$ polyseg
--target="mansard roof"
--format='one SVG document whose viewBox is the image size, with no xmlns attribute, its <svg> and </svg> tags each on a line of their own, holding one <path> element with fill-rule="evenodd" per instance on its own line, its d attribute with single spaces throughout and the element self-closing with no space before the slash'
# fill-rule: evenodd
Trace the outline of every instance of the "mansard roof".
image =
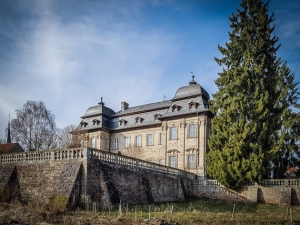
<svg viewBox="0 0 300 225">
<path fill-rule="evenodd" d="M 131 107 L 125 102 L 121 103 L 126 103 L 126 107 L 122 107 L 122 111 L 116 112 L 105 106 L 101 98 L 101 101 L 98 106 L 90 107 L 82 118 L 82 120 L 85 124 L 81 125 L 80 130 L 90 130 L 104 128 L 111 130 L 118 130 L 132 128 L 136 128 L 148 126 L 155 126 L 161 124 L 162 121 L 171 117 L 185 116 L 190 114 L 210 112 L 208 103 L 209 95 L 201 86 L 194 81 L 194 75 L 191 82 L 189 82 L 189 86 L 180 87 L 177 91 L 173 99 L 160 102 L 153 103 L 132 107 Z M 91 122 L 96 119 L 100 121 L 98 124 Z M 119 122 L 124 120 L 127 123 L 121 123 Z M 138 117 L 143 118 L 139 120 L 135 119 Z M 212 116 L 211 112 L 209 115 Z"/>
<path fill-rule="evenodd" d="M 209 98 L 209 94 L 198 84 L 193 80 L 192 79 L 189 86 L 184 86 L 178 89 L 173 99 L 171 100 L 177 100 L 193 96 L 197 96 L 202 95 L 207 101 Z"/>
<path fill-rule="evenodd" d="M 107 116 L 111 116 L 111 115 L 116 113 L 111 109 L 105 106 L 103 102 L 98 103 L 98 106 L 93 106 L 87 109 L 84 116 L 80 118 L 85 118 L 98 115 L 102 114 Z"/>
<path fill-rule="evenodd" d="M 136 114 L 138 113 L 151 111 L 159 109 L 166 109 L 170 106 L 171 102 L 169 99 L 168 101 L 164 101 L 160 102 L 147 104 L 133 107 L 131 107 L 123 111 L 120 111 L 110 116 L 114 117 L 117 117 L 129 114 Z"/>
</svg>

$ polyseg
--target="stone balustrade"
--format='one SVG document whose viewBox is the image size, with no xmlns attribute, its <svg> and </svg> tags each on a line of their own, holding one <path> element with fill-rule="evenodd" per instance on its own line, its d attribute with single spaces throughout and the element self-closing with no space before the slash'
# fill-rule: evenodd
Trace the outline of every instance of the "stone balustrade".
<svg viewBox="0 0 300 225">
<path fill-rule="evenodd" d="M 196 174 L 187 172 L 179 169 L 166 166 L 146 161 L 141 160 L 134 158 L 122 155 L 111 153 L 105 151 L 94 149 L 90 149 L 90 158 L 94 158 L 105 162 L 111 163 L 122 166 L 125 166 L 138 169 L 144 169 L 151 170 L 156 172 L 160 172 L 175 175 L 179 175 L 186 178 L 191 179 L 191 180 L 196 179 Z"/>
<path fill-rule="evenodd" d="M 2 154 L 0 154 L 0 163 L 16 163 L 29 162 L 33 162 L 59 160 L 79 159 L 87 157 L 88 153 L 88 149 L 86 148 L 82 148 L 78 149 L 68 149 L 58 150 L 36 151 L 32 151 L 20 153 Z"/>
<path fill-rule="evenodd" d="M 249 182 L 243 186 L 253 186 L 257 185 L 266 187 L 279 186 L 293 186 L 300 187 L 300 179 L 264 179 L 260 184 L 256 184 L 252 182 Z M 197 186 L 197 185 L 202 186 L 223 186 L 216 180 L 212 180 L 208 179 L 206 180 L 192 180 L 192 185 Z"/>
<path fill-rule="evenodd" d="M 259 185 L 263 186 L 267 186 L 265 187 L 272 186 L 300 186 L 300 179 L 266 179 Z"/>
<path fill-rule="evenodd" d="M 202 186 L 221 186 L 221 185 L 217 180 L 207 179 L 205 180 L 192 180 L 192 185 L 195 186 L 199 186 L 197 185 Z"/>
<path fill-rule="evenodd" d="M 31 162 L 54 161 L 63 160 L 93 158 L 105 162 L 121 166 L 126 166 L 133 167 L 137 169 L 145 169 L 174 175 L 178 175 L 192 180 L 196 178 L 196 174 L 190 173 L 179 169 L 157 164 L 151 162 L 145 161 L 130 157 L 117 154 L 95 149 L 89 148 L 72 148 L 68 149 L 53 150 L 39 151 L 33 151 L 20 153 L 0 154 L 0 163 L 14 163 Z"/>
</svg>

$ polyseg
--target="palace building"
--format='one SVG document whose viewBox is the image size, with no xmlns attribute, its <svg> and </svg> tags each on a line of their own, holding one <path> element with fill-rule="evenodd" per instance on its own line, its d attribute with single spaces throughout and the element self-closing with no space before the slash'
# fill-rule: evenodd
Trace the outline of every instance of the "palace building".
<svg viewBox="0 0 300 225">
<path fill-rule="evenodd" d="M 97 106 L 93 106 L 87 109 L 77 129 L 77 135 L 83 135 L 82 145 L 111 152 L 138 158 L 160 164 L 174 167 L 196 173 L 200 176 L 206 176 L 205 167 L 205 153 L 208 149 L 207 141 L 210 134 L 210 121 L 213 116 L 209 109 L 209 94 L 205 91 L 203 87 L 196 83 L 193 76 L 192 80 L 188 86 L 179 87 L 173 99 L 160 102 L 131 107 L 125 102 L 121 102 L 121 110 L 117 112 L 107 107 L 101 99 Z"/>
</svg>

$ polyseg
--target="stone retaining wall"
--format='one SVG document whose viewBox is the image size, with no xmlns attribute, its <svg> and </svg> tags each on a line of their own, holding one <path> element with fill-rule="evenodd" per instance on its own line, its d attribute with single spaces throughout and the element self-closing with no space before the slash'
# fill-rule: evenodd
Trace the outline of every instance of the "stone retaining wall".
<svg viewBox="0 0 300 225">
<path fill-rule="evenodd" d="M 137 170 L 133 168 L 120 166 L 101 162 L 99 160 L 91 159 L 88 164 L 88 188 L 87 192 L 91 199 L 91 201 L 96 201 L 101 203 L 101 205 L 113 205 L 121 203 L 135 204 L 142 203 L 177 201 L 181 201 L 185 200 L 185 195 L 187 187 L 185 186 L 184 181 L 180 176 L 150 171 L 146 169 L 139 169 Z"/>
<path fill-rule="evenodd" d="M 247 200 L 247 198 L 246 198 L 239 193 L 233 191 L 225 188 L 221 186 L 215 185 L 211 186 L 205 185 L 193 185 L 192 188 L 190 195 L 198 197 L 203 197 L 215 199 L 218 199 L 231 202 L 246 202 Z"/>
<path fill-rule="evenodd" d="M 26 163 L 6 164 L 1 164 L 0 177 L 9 177 L 6 182 L 2 181 L 3 195 L 2 201 L 9 201 L 15 198 L 23 202 L 34 199 L 38 199 L 47 202 L 56 197 L 61 196 L 68 197 L 66 203 L 70 209 L 79 203 L 81 184 L 81 176 L 83 168 L 80 161 L 74 160 L 67 160 L 69 161 L 51 162 L 53 161 Z M 10 170 L 13 166 L 14 170 Z M 11 171 L 10 175 L 7 171 Z"/>
<path fill-rule="evenodd" d="M 189 192 L 191 181 L 196 175 L 179 170 L 131 158 L 116 155 L 91 149 L 76 149 L 74 150 L 62 150 L 56 151 L 3 155 L 1 156 L 0 171 L 0 176 L 1 180 L 0 184 L 1 196 L 7 196 L 1 201 L 10 201 L 14 198 L 24 201 L 36 199 L 51 203 L 56 198 L 65 197 L 65 204 L 67 208 L 73 209 L 80 206 L 87 207 L 91 203 L 99 203 L 103 206 L 109 206 L 118 204 L 121 202 L 131 204 L 176 201 L 183 201 Z"/>
</svg>

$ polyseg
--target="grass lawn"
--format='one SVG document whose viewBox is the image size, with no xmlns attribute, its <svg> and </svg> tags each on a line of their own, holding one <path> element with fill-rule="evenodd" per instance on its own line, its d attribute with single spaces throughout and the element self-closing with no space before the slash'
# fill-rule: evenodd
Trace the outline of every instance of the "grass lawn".
<svg viewBox="0 0 300 225">
<path fill-rule="evenodd" d="M 151 205 L 122 206 L 122 218 L 132 219 L 134 221 L 142 221 L 149 218 L 149 213 L 151 218 L 160 218 L 169 221 L 171 216 L 171 209 L 173 205 L 172 221 L 183 225 L 186 224 L 190 225 L 191 224 L 300 224 L 300 206 L 284 206 L 265 204 L 235 204 L 213 199 L 199 198 L 190 198 L 184 202 L 162 203 L 158 203 Z M 100 212 L 100 214 L 109 217 L 118 217 L 118 210 L 114 210 L 113 212 Z M 234 209 L 234 215 L 233 212 L 233 207 Z"/>
<path fill-rule="evenodd" d="M 120 206 L 113 209 L 107 210 L 100 209 L 95 212 L 91 211 L 79 211 L 67 212 L 63 211 L 58 207 L 51 207 L 40 202 L 29 202 L 27 206 L 16 202 L 10 204 L 0 203 L 0 225 L 13 224 L 25 225 L 32 224 L 48 225 L 52 224 L 77 225 L 130 225 L 140 224 L 149 225 L 167 225 L 171 224 L 190 225 L 203 224 L 216 225 L 237 224 L 235 225 L 258 224 L 300 224 L 300 206 L 284 206 L 265 204 L 235 204 L 222 201 L 204 198 L 190 198 L 183 202 L 159 203 L 148 205 L 122 205 L 120 214 Z"/>
</svg>

